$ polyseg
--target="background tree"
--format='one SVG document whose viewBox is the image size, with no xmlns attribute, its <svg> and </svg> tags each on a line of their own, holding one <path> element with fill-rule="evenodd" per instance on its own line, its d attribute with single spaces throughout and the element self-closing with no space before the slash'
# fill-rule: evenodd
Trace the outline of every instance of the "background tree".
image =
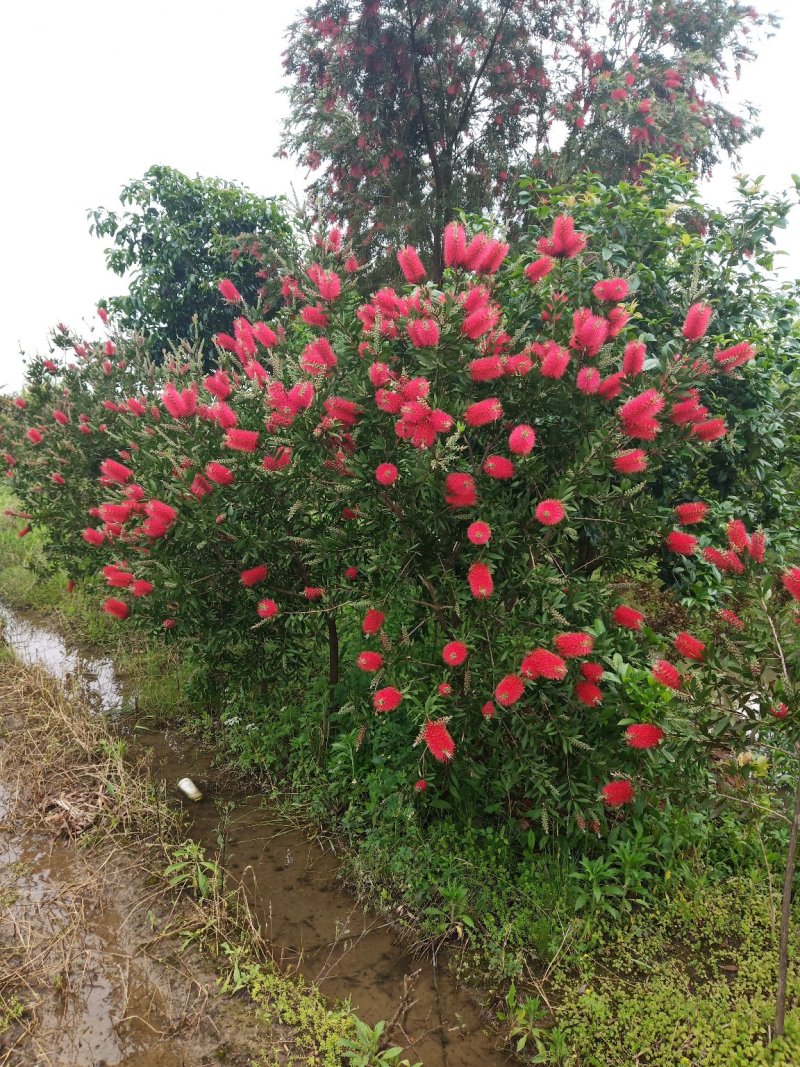
<svg viewBox="0 0 800 1067">
<path fill-rule="evenodd" d="M 282 149 L 319 174 L 308 189 L 330 221 L 347 219 L 354 241 L 373 254 L 382 246 L 412 243 L 433 254 L 437 275 L 441 268 L 441 231 L 454 212 L 483 213 L 499 208 L 507 215 L 514 213 L 516 174 L 537 172 L 561 180 L 582 168 L 596 169 L 608 180 L 637 173 L 642 154 L 654 150 L 679 155 L 703 172 L 722 156 L 732 155 L 755 134 L 752 108 L 743 117 L 732 114 L 722 102 L 729 78 L 754 54 L 749 44 L 754 28 L 766 22 L 754 9 L 726 0 L 679 0 L 666 6 L 643 0 L 614 0 L 613 4 L 568 0 L 543 4 L 536 0 L 316 0 L 290 28 L 284 64 L 289 77 L 290 114 L 285 124 Z"/>
<path fill-rule="evenodd" d="M 124 187 L 120 196 L 123 212 L 98 208 L 89 212 L 92 234 L 113 240 L 105 252 L 108 269 L 129 279 L 129 293 L 106 301 L 117 327 L 145 335 L 149 352 L 157 360 L 169 345 L 198 335 L 205 338 L 228 325 L 228 318 L 221 306 L 215 283 L 222 274 L 232 278 L 252 303 L 278 296 L 264 290 L 276 266 L 292 258 L 293 231 L 280 199 L 259 197 L 238 184 L 214 178 L 191 178 L 167 166 L 152 166 L 143 177 Z"/>
</svg>

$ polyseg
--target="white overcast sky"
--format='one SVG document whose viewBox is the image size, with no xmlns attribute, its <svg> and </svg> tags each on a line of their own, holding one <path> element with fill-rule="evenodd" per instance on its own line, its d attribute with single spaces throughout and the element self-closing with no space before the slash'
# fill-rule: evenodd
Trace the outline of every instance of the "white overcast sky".
<svg viewBox="0 0 800 1067">
<path fill-rule="evenodd" d="M 83 319 L 93 323 L 96 299 L 120 291 L 120 280 L 105 271 L 101 241 L 89 237 L 86 208 L 117 206 L 120 188 L 155 163 L 173 166 L 185 172 L 236 180 L 265 195 L 288 193 L 294 181 L 299 192 L 304 179 L 289 162 L 273 159 L 285 99 L 278 95 L 284 29 L 301 4 L 242 0 L 232 4 L 202 0 L 142 0 L 124 5 L 117 0 L 29 0 L 4 4 L 0 22 L 0 196 L 3 242 L 0 258 L 0 388 L 18 389 L 23 377 L 19 348 L 44 351 L 48 329 L 59 320 L 79 329 Z M 794 87 L 800 42 L 800 0 L 764 0 L 756 5 L 784 16 L 783 30 L 762 48 L 759 60 L 746 69 L 735 95 L 760 105 L 764 137 L 747 149 L 741 170 L 766 176 L 770 190 L 787 189 L 792 171 L 800 174 L 800 143 Z M 800 207 L 792 226 L 781 238 L 791 274 L 800 275 Z M 723 205 L 733 191 L 732 167 L 720 167 L 707 191 L 712 200 Z"/>
</svg>

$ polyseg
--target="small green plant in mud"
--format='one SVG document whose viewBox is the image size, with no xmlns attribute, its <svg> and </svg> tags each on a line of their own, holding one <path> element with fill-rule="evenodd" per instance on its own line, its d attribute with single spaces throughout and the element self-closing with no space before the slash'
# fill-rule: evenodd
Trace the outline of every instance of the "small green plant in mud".
<svg viewBox="0 0 800 1067">
<path fill-rule="evenodd" d="M 6 1033 L 14 1023 L 19 1022 L 23 1017 L 26 1010 L 26 1005 L 15 995 L 7 999 L 0 994 L 0 1037 Z"/>
<path fill-rule="evenodd" d="M 386 1048 L 382 1047 L 385 1041 L 385 1021 L 379 1021 L 373 1028 L 360 1019 L 356 1019 L 353 1036 L 339 1040 L 343 1058 L 349 1067 L 411 1067 L 410 1061 L 406 1059 L 400 1060 L 403 1051 L 402 1047 L 394 1046 Z M 423 1067 L 419 1062 L 412 1067 Z"/>
<path fill-rule="evenodd" d="M 197 900 L 206 900 L 222 887 L 223 878 L 221 869 L 217 862 L 206 857 L 204 848 L 196 842 L 188 841 L 173 850 L 172 860 L 163 872 L 171 888 L 188 890 Z"/>
</svg>

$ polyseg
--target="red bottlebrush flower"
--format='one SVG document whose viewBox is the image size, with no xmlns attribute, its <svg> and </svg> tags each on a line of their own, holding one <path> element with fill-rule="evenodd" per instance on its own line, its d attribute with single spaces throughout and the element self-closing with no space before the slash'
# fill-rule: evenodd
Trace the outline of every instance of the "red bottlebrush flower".
<svg viewBox="0 0 800 1067">
<path fill-rule="evenodd" d="M 586 357 L 591 358 L 597 355 L 609 337 L 609 324 L 607 320 L 592 313 L 590 309 L 582 308 L 573 313 L 573 331 L 569 342 L 570 348 L 583 353 Z"/>
<path fill-rule="evenodd" d="M 629 725 L 625 732 L 626 741 L 629 746 L 636 749 L 645 750 L 657 747 L 665 737 L 664 732 L 657 726 L 650 724 L 642 723 Z"/>
<path fill-rule="evenodd" d="M 558 524 L 564 519 L 566 514 L 564 506 L 559 500 L 553 499 L 547 499 L 540 502 L 535 509 L 535 517 L 542 525 L 551 526 Z"/>
<path fill-rule="evenodd" d="M 705 336 L 713 313 L 712 308 L 702 303 L 696 303 L 688 309 L 682 329 L 683 338 L 692 342 L 698 341 Z"/>
<path fill-rule="evenodd" d="M 614 399 L 620 395 L 624 383 L 625 375 L 623 371 L 619 371 L 605 377 L 601 380 L 596 394 L 602 399 L 607 400 Z"/>
<path fill-rule="evenodd" d="M 685 556 L 691 556 L 696 552 L 698 543 L 698 538 L 693 535 L 678 530 L 674 530 L 669 533 L 665 539 L 666 548 L 670 551 Z"/>
<path fill-rule="evenodd" d="M 627 474 L 641 473 L 647 468 L 648 462 L 646 453 L 639 448 L 618 454 L 614 459 L 613 466 L 618 473 Z"/>
<path fill-rule="evenodd" d="M 501 706 L 506 707 L 513 705 L 523 696 L 525 689 L 523 681 L 517 675 L 507 675 L 498 684 L 495 689 L 494 694 L 496 700 Z"/>
<path fill-rule="evenodd" d="M 357 578 L 359 573 L 357 567 L 348 567 L 343 573 L 345 578 L 349 581 L 355 581 Z"/>
<path fill-rule="evenodd" d="M 683 657 L 694 660 L 702 660 L 706 647 L 704 643 L 692 635 L 685 631 L 680 631 L 673 640 L 673 646 Z"/>
<path fill-rule="evenodd" d="M 702 522 L 708 513 L 709 507 L 705 502 L 689 502 L 677 506 L 674 510 L 680 524 L 683 525 L 690 525 Z"/>
<path fill-rule="evenodd" d="M 491 701 L 487 701 L 481 708 L 481 714 L 483 718 L 488 720 L 495 717 L 496 711 L 494 705 Z"/>
<path fill-rule="evenodd" d="M 228 279 L 222 279 L 218 284 L 218 288 L 224 299 L 230 303 L 239 303 L 244 300 L 235 285 Z"/>
<path fill-rule="evenodd" d="M 524 274 L 526 278 L 531 284 L 535 284 L 551 272 L 555 265 L 554 260 L 548 256 L 542 256 L 525 267 Z"/>
<path fill-rule="evenodd" d="M 370 672 L 374 672 L 379 670 L 383 664 L 383 656 L 379 653 L 372 651 L 363 651 L 356 657 L 356 664 L 361 671 Z"/>
<path fill-rule="evenodd" d="M 440 696 L 444 696 L 446 697 L 452 695 L 452 686 L 448 683 L 440 683 L 437 688 L 437 690 Z"/>
<path fill-rule="evenodd" d="M 581 632 L 569 632 L 555 636 L 553 643 L 562 656 L 569 658 L 576 658 L 590 655 L 594 647 L 594 636 Z"/>
<path fill-rule="evenodd" d="M 477 497 L 474 480 L 471 475 L 464 473 L 451 473 L 446 476 L 445 485 L 446 494 L 445 499 L 447 504 L 451 507 L 457 508 L 474 506 L 477 502 Z"/>
<path fill-rule="evenodd" d="M 315 263 L 306 272 L 311 281 L 314 283 L 322 299 L 328 302 L 332 302 L 339 298 L 341 291 L 341 280 L 337 274 L 333 271 L 326 271 L 322 269 Z"/>
<path fill-rule="evenodd" d="M 727 526 L 727 531 L 728 539 L 731 549 L 740 553 L 748 549 L 750 543 L 750 539 L 745 526 L 741 519 L 732 519 Z"/>
<path fill-rule="evenodd" d="M 791 596 L 796 600 L 800 601 L 800 567 L 792 567 L 781 575 L 781 580 L 784 587 Z"/>
<path fill-rule="evenodd" d="M 55 421 L 59 424 L 63 426 L 68 425 L 70 421 L 68 415 L 64 412 L 60 410 L 54 410 L 52 414 Z"/>
<path fill-rule="evenodd" d="M 284 446 L 280 446 L 273 455 L 265 456 L 262 462 L 263 469 L 273 473 L 284 469 L 291 463 L 292 456 L 292 452 L 291 448 Z"/>
<path fill-rule="evenodd" d="M 505 457 L 497 455 L 490 455 L 484 461 L 482 468 L 485 474 L 497 480 L 507 480 L 514 478 L 514 466 L 511 460 Z"/>
<path fill-rule="evenodd" d="M 735 552 L 731 551 L 723 551 L 710 546 L 703 549 L 703 558 L 709 563 L 713 565 L 722 573 L 732 573 L 741 574 L 744 568 Z"/>
<path fill-rule="evenodd" d="M 608 338 L 612 339 L 617 337 L 631 318 L 631 313 L 621 307 L 617 306 L 609 310 L 606 317 L 608 324 Z"/>
<path fill-rule="evenodd" d="M 616 624 L 628 629 L 635 631 L 640 631 L 645 619 L 644 615 L 634 609 L 624 605 L 618 605 L 614 610 L 612 614 L 612 619 Z"/>
<path fill-rule="evenodd" d="M 67 483 L 62 474 L 55 472 L 51 476 L 51 481 L 55 484 L 62 486 Z"/>
<path fill-rule="evenodd" d="M 679 690 L 681 687 L 681 678 L 680 673 L 674 665 L 665 659 L 660 659 L 654 665 L 651 672 L 653 678 L 665 686 L 674 690 Z"/>
<path fill-rule="evenodd" d="M 534 428 L 526 424 L 521 424 L 514 427 L 509 434 L 509 448 L 514 454 L 521 455 L 529 455 L 535 445 L 536 439 L 536 434 Z"/>
<path fill-rule="evenodd" d="M 21 410 L 24 410 L 27 406 L 27 402 L 21 397 L 14 398 L 14 405 Z"/>
<path fill-rule="evenodd" d="M 425 779 L 420 779 L 415 782 L 414 786 L 415 792 L 424 792 L 427 788 L 427 783 Z"/>
<path fill-rule="evenodd" d="M 724 418 L 716 418 L 707 421 L 694 424 L 691 430 L 692 435 L 704 442 L 711 442 L 719 439 L 723 437 L 727 434 L 727 427 Z"/>
<path fill-rule="evenodd" d="M 442 658 L 446 665 L 451 666 L 459 666 L 465 661 L 468 655 L 468 650 L 466 645 L 459 641 L 452 641 L 445 645 L 442 651 Z"/>
<path fill-rule="evenodd" d="M 540 348 L 541 362 L 539 368 L 540 374 L 544 377 L 555 379 L 560 379 L 564 374 L 571 360 L 571 356 L 569 351 L 560 347 L 554 342 L 549 342 Z"/>
<path fill-rule="evenodd" d="M 370 366 L 368 374 L 371 384 L 376 388 L 380 388 L 388 384 L 392 379 L 392 373 L 387 363 L 380 362 L 373 362 Z"/>
<path fill-rule="evenodd" d="M 163 620 L 162 627 L 167 630 L 172 629 L 176 626 L 176 620 L 173 618 L 168 618 Z"/>
<path fill-rule="evenodd" d="M 168 383 L 161 395 L 162 404 L 171 416 L 176 419 L 188 418 L 195 413 L 197 404 L 197 396 L 193 389 L 177 390 L 173 383 Z"/>
<path fill-rule="evenodd" d="M 378 466 L 375 471 L 375 479 L 380 485 L 388 487 L 392 485 L 397 481 L 399 474 L 398 468 L 394 464 L 388 463 L 383 463 Z"/>
<path fill-rule="evenodd" d="M 402 249 L 397 254 L 397 259 L 406 281 L 412 284 L 416 284 L 423 280 L 426 275 L 426 271 L 418 253 L 414 247 L 409 245 Z"/>
<path fill-rule="evenodd" d="M 127 604 L 115 598 L 107 598 L 103 605 L 104 612 L 121 620 L 126 620 L 131 612 Z"/>
<path fill-rule="evenodd" d="M 566 215 L 560 215 L 554 221 L 552 235 L 548 238 L 541 238 L 537 243 L 537 248 L 541 254 L 558 258 L 573 258 L 582 252 L 586 246 L 586 237 L 575 230 L 573 217 Z"/>
<path fill-rule="evenodd" d="M 484 426 L 500 419 L 503 415 L 502 406 L 498 398 L 489 398 L 472 404 L 464 411 L 464 419 L 468 425 L 475 428 Z"/>
<path fill-rule="evenodd" d="M 618 415 L 623 425 L 623 431 L 629 436 L 651 441 L 659 430 L 655 417 L 664 407 L 665 400 L 657 390 L 650 389 L 630 399 L 618 409 Z"/>
<path fill-rule="evenodd" d="M 530 680 L 536 680 L 541 677 L 554 681 L 561 681 L 567 674 L 567 665 L 561 657 L 543 648 L 536 648 L 524 657 L 521 664 L 520 672 L 523 677 Z"/>
<path fill-rule="evenodd" d="M 147 502 L 144 506 L 145 513 L 149 516 L 168 526 L 173 524 L 178 519 L 178 511 L 174 508 L 159 500 L 154 499 Z"/>
<path fill-rule="evenodd" d="M 268 348 L 274 347 L 278 342 L 278 337 L 272 329 L 262 322 L 252 323 L 251 331 L 253 335 L 256 339 L 263 347 Z"/>
<path fill-rule="evenodd" d="M 623 355 L 622 371 L 628 377 L 633 377 L 642 373 L 646 356 L 646 347 L 642 342 L 632 341 L 626 345 Z"/>
<path fill-rule="evenodd" d="M 723 350 L 716 351 L 714 355 L 714 360 L 721 366 L 723 370 L 729 372 L 741 366 L 754 358 L 756 354 L 755 350 L 751 344 L 747 342 L 742 342 Z"/>
<path fill-rule="evenodd" d="M 595 298 L 603 302 L 618 302 L 623 300 L 629 295 L 629 286 L 626 280 L 620 277 L 613 278 L 599 281 L 593 286 L 593 293 Z"/>
<path fill-rule="evenodd" d="M 604 669 L 601 664 L 593 663 L 584 663 L 580 665 L 580 672 L 585 680 L 596 683 L 600 681 L 604 673 Z"/>
<path fill-rule="evenodd" d="M 771 708 L 770 713 L 773 717 L 780 719 L 787 717 L 789 709 L 785 703 L 780 703 L 778 706 Z"/>
<path fill-rule="evenodd" d="M 366 614 L 362 622 L 362 630 L 365 635 L 375 636 L 382 628 L 385 620 L 385 614 L 376 609 L 369 609 Z"/>
<path fill-rule="evenodd" d="M 34 428 L 31 428 L 26 431 L 25 437 L 33 444 L 38 444 L 42 442 L 43 438 L 43 433 Z"/>
<path fill-rule="evenodd" d="M 485 563 L 476 562 L 469 568 L 468 575 L 468 581 L 472 595 L 475 599 L 485 599 L 491 597 L 494 591 L 494 585 L 490 569 Z"/>
<path fill-rule="evenodd" d="M 497 379 L 503 376 L 505 372 L 503 363 L 499 356 L 488 356 L 479 358 L 472 360 L 469 366 L 469 371 L 470 377 L 473 382 L 484 382 Z"/>
<path fill-rule="evenodd" d="M 205 469 L 205 475 L 210 481 L 220 485 L 230 485 L 234 480 L 234 474 L 229 468 L 219 463 L 213 461 L 208 463 Z"/>
<path fill-rule="evenodd" d="M 267 567 L 263 564 L 240 572 L 240 580 L 243 585 L 247 587 L 253 586 L 263 581 L 267 578 L 269 572 Z"/>
<path fill-rule="evenodd" d="M 305 346 L 301 354 L 301 366 L 304 372 L 314 376 L 324 374 L 336 367 L 338 361 L 335 353 L 326 338 L 321 337 Z"/>
<path fill-rule="evenodd" d="M 601 793 L 603 800 L 608 807 L 620 807 L 632 802 L 634 797 L 634 791 L 630 781 L 623 779 L 619 779 L 608 783 L 602 788 Z"/>
<path fill-rule="evenodd" d="M 16 535 L 21 538 L 27 536 L 31 531 L 32 527 L 28 524 L 20 529 Z"/>
<path fill-rule="evenodd" d="M 378 713 L 383 713 L 390 712 L 396 709 L 403 699 L 403 693 L 395 687 L 389 686 L 377 690 L 373 695 L 373 704 L 374 710 Z"/>
<path fill-rule="evenodd" d="M 279 605 L 272 599 L 266 598 L 259 601 L 257 607 L 257 612 L 260 617 L 264 619 L 270 619 L 276 616 L 279 611 Z"/>
<path fill-rule="evenodd" d="M 478 545 L 484 545 L 491 539 L 491 528 L 485 522 L 477 521 L 470 524 L 467 530 L 467 536 L 471 543 Z"/>
<path fill-rule="evenodd" d="M 189 490 L 193 495 L 199 499 L 213 491 L 213 487 L 208 480 L 201 475 L 197 474 L 190 485 Z"/>
<path fill-rule="evenodd" d="M 406 331 L 409 338 L 414 347 L 421 348 L 435 347 L 438 343 L 440 338 L 440 331 L 436 322 L 429 317 L 410 320 L 406 325 Z"/>
<path fill-rule="evenodd" d="M 757 531 L 752 534 L 748 548 L 749 553 L 754 562 L 761 564 L 764 560 L 766 541 L 766 535 L 761 531 Z"/>
<path fill-rule="evenodd" d="M 300 314 L 302 321 L 308 325 L 324 329 L 328 326 L 329 320 L 329 316 L 321 305 L 307 305 L 301 309 Z"/>
<path fill-rule="evenodd" d="M 133 596 L 138 598 L 144 596 L 149 595 L 155 588 L 154 584 L 144 579 L 136 579 L 130 585 L 130 591 Z"/>
<path fill-rule="evenodd" d="M 67 583 L 67 593 L 71 593 L 74 591 L 76 584 L 73 579 L 69 579 Z"/>
<path fill-rule="evenodd" d="M 438 762 L 447 762 L 453 758 L 455 751 L 455 743 L 448 731 L 445 718 L 434 721 L 429 720 L 425 723 L 421 735 L 429 751 Z"/>
<path fill-rule="evenodd" d="M 466 235 L 463 226 L 455 222 L 451 222 L 444 228 L 444 261 L 446 267 L 460 267 L 464 265 L 466 257 Z"/>
<path fill-rule="evenodd" d="M 122 484 L 127 483 L 133 476 L 133 471 L 123 465 L 112 459 L 104 459 L 100 465 L 100 469 L 102 476 L 111 482 Z"/>
<path fill-rule="evenodd" d="M 582 367 L 578 372 L 576 383 L 578 390 L 587 395 L 592 395 L 598 392 L 600 385 L 600 373 L 595 367 Z"/>
<path fill-rule="evenodd" d="M 316 600 L 324 598 L 324 588 L 320 587 L 305 587 L 303 591 L 303 596 L 308 600 Z"/>
<path fill-rule="evenodd" d="M 82 531 L 82 537 L 85 542 L 97 548 L 105 542 L 105 535 L 102 531 L 92 528 L 87 528 Z"/>
<path fill-rule="evenodd" d="M 583 704 L 588 707 L 595 707 L 601 705 L 603 700 L 603 692 L 596 684 L 588 680 L 582 680 L 576 684 L 574 691 L 576 698 Z"/>
<path fill-rule="evenodd" d="M 720 619 L 742 632 L 745 628 L 745 622 L 731 610 L 727 609 L 721 609 L 718 613 Z"/>
</svg>

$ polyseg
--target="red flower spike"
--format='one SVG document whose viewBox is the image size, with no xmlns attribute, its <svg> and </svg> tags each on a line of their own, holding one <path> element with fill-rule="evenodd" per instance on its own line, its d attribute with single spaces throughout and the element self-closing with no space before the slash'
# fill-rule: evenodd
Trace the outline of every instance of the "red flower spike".
<svg viewBox="0 0 800 1067">
<path fill-rule="evenodd" d="M 444 763 L 448 762 L 453 758 L 455 751 L 455 743 L 448 731 L 445 718 L 434 721 L 427 721 L 424 726 L 421 735 L 428 749 L 436 760 Z"/>
<path fill-rule="evenodd" d="M 129 607 L 124 602 L 114 598 L 107 598 L 103 605 L 103 611 L 108 614 L 121 620 L 127 619 L 130 613 Z"/>
<path fill-rule="evenodd" d="M 247 587 L 251 587 L 265 580 L 268 575 L 268 568 L 262 564 L 247 570 L 240 572 L 240 580 L 243 585 Z"/>
<path fill-rule="evenodd" d="M 517 675 L 507 675 L 497 685 L 494 692 L 495 698 L 500 705 L 504 707 L 510 706 L 517 702 L 523 695 L 525 689 L 523 681 Z"/>
<path fill-rule="evenodd" d="M 385 619 L 385 614 L 375 609 L 369 609 L 366 614 L 362 622 L 362 630 L 365 635 L 372 636 L 376 635 L 382 629 Z"/>
<path fill-rule="evenodd" d="M 702 660 L 706 647 L 704 643 L 692 635 L 685 631 L 680 631 L 673 640 L 673 646 L 679 654 L 685 658 L 696 660 Z"/>
<path fill-rule="evenodd" d="M 608 807 L 619 807 L 631 803 L 634 797 L 634 791 L 632 785 L 629 780 L 619 779 L 611 782 L 604 786 L 601 791 L 602 798 Z"/>
<path fill-rule="evenodd" d="M 582 680 L 576 684 L 574 691 L 576 698 L 583 704 L 589 707 L 595 707 L 602 704 L 603 696 L 602 690 L 594 683 L 588 680 Z"/>
<path fill-rule="evenodd" d="M 468 655 L 468 650 L 466 645 L 458 641 L 452 641 L 445 645 L 442 651 L 442 658 L 445 664 L 449 666 L 459 666 L 465 661 Z"/>
<path fill-rule="evenodd" d="M 702 522 L 705 518 L 709 510 L 709 506 L 703 502 L 691 502 L 679 505 L 675 509 L 675 513 L 681 525 L 690 525 Z"/>
<path fill-rule="evenodd" d="M 674 530 L 669 533 L 665 539 L 665 545 L 668 550 L 677 554 L 685 556 L 691 556 L 696 552 L 698 544 L 698 538 L 682 531 Z"/>
<path fill-rule="evenodd" d="M 557 525 L 564 519 L 566 514 L 564 506 L 559 500 L 553 499 L 547 499 L 540 502 L 535 509 L 535 517 L 542 525 L 549 526 Z"/>
<path fill-rule="evenodd" d="M 624 605 L 619 605 L 614 610 L 612 614 L 612 619 L 616 624 L 628 629 L 635 631 L 640 631 L 645 620 L 644 615 L 634 609 Z"/>
<path fill-rule="evenodd" d="M 509 434 L 509 449 L 514 453 L 518 455 L 529 455 L 535 445 L 536 439 L 535 429 L 527 424 L 522 424 L 515 427 Z"/>
<path fill-rule="evenodd" d="M 381 654 L 373 651 L 363 651 L 356 657 L 356 664 L 360 670 L 367 672 L 374 672 L 379 670 L 383 664 L 383 658 Z"/>
<path fill-rule="evenodd" d="M 626 743 L 633 748 L 643 750 L 651 749 L 657 747 L 665 737 L 664 733 L 658 726 L 643 723 L 629 725 L 625 732 Z"/>
<path fill-rule="evenodd" d="M 272 599 L 267 598 L 260 600 L 257 606 L 257 614 L 263 619 L 270 619 L 276 616 L 279 611 L 279 605 Z"/>
<path fill-rule="evenodd" d="M 553 643 L 560 654 L 567 658 L 575 658 L 590 655 L 594 647 L 594 636 L 581 632 L 569 632 L 555 636 Z"/>
<path fill-rule="evenodd" d="M 473 563 L 468 572 L 468 581 L 472 595 L 477 599 L 485 599 L 490 597 L 494 591 L 494 585 L 490 569 L 485 563 Z"/>
<path fill-rule="evenodd" d="M 383 463 L 378 466 L 375 471 L 375 478 L 378 483 L 385 487 L 391 486 L 396 482 L 399 475 L 398 467 L 391 463 Z"/>
<path fill-rule="evenodd" d="M 486 522 L 477 521 L 470 524 L 467 530 L 467 535 L 468 539 L 472 544 L 481 545 L 488 543 L 491 538 L 491 529 Z"/>
<path fill-rule="evenodd" d="M 660 659 L 654 665 L 651 672 L 653 678 L 664 686 L 674 690 L 681 690 L 681 677 L 680 673 L 675 666 L 665 659 Z"/>
<path fill-rule="evenodd" d="M 403 698 L 403 693 L 391 685 L 377 690 L 373 695 L 373 704 L 374 710 L 378 713 L 384 713 L 393 711 L 398 707 Z"/>
</svg>

